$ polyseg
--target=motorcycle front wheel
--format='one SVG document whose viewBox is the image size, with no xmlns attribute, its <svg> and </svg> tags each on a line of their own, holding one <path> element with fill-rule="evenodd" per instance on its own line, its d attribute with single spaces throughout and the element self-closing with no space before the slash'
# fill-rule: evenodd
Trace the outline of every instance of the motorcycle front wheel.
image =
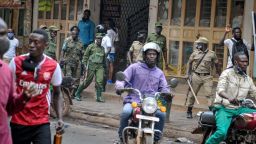
<svg viewBox="0 0 256 144">
<path fill-rule="evenodd" d="M 69 98 L 70 94 L 69 90 L 65 88 L 61 88 L 61 90 L 63 98 L 63 103 L 62 108 L 63 106 L 62 115 L 63 116 L 64 116 L 68 114 L 70 110 L 70 100 Z M 58 117 L 57 116 L 55 108 L 53 101 L 52 99 L 51 103 L 50 112 L 50 116 L 54 118 Z"/>
</svg>

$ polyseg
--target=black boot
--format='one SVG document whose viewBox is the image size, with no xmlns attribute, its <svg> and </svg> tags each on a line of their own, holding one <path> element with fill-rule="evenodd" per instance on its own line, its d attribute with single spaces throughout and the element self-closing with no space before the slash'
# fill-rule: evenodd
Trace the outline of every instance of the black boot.
<svg viewBox="0 0 256 144">
<path fill-rule="evenodd" d="M 187 112 L 187 117 L 188 119 L 192 119 L 193 118 L 192 113 L 192 108 L 194 107 L 188 107 Z"/>
</svg>

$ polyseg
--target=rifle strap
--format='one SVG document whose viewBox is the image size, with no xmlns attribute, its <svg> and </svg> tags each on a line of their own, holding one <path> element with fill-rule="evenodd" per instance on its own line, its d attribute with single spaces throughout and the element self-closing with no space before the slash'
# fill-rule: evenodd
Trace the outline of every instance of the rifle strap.
<svg viewBox="0 0 256 144">
<path fill-rule="evenodd" d="M 198 62 L 194 70 L 195 72 L 196 70 L 201 63 L 205 56 L 207 54 L 209 50 L 208 49 L 206 53 L 205 51 L 204 54 Z"/>
</svg>

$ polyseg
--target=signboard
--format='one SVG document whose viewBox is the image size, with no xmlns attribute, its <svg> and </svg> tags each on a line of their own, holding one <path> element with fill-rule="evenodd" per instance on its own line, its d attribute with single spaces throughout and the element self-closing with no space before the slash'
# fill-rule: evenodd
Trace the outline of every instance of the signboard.
<svg viewBox="0 0 256 144">
<path fill-rule="evenodd" d="M 252 20 L 253 32 L 253 36 L 254 50 L 254 58 L 253 73 L 253 77 L 256 78 L 256 48 L 255 50 L 256 46 L 256 24 L 255 26 L 256 22 L 256 14 L 253 10 L 252 13 Z"/>
<path fill-rule="evenodd" d="M 12 9 L 19 8 L 24 8 L 24 2 L 18 1 L 16 0 L 12 1 L 4 0 L 0 0 L 0 8 L 8 8 Z"/>
</svg>

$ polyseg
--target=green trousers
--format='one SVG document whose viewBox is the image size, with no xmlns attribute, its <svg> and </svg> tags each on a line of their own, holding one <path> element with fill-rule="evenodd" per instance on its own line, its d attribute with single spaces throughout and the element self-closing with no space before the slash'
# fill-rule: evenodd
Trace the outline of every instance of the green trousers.
<svg viewBox="0 0 256 144">
<path fill-rule="evenodd" d="M 104 77 L 104 71 L 103 64 L 92 64 L 88 66 L 88 71 L 87 76 L 85 80 L 81 85 L 83 88 L 84 89 L 86 89 L 91 83 L 94 77 L 95 74 L 95 82 L 96 82 L 95 86 L 96 90 L 103 90 L 103 86 L 104 82 L 103 83 Z"/>
<path fill-rule="evenodd" d="M 217 127 L 216 131 L 206 142 L 206 144 L 218 144 L 226 138 L 228 130 L 232 121 L 232 119 L 233 117 L 243 113 L 251 113 L 256 112 L 256 110 L 254 109 L 250 109 L 245 107 L 241 107 L 236 109 L 228 109 L 223 106 L 219 107 L 215 107 L 216 111 L 215 117 L 216 121 L 216 125 Z"/>
</svg>

